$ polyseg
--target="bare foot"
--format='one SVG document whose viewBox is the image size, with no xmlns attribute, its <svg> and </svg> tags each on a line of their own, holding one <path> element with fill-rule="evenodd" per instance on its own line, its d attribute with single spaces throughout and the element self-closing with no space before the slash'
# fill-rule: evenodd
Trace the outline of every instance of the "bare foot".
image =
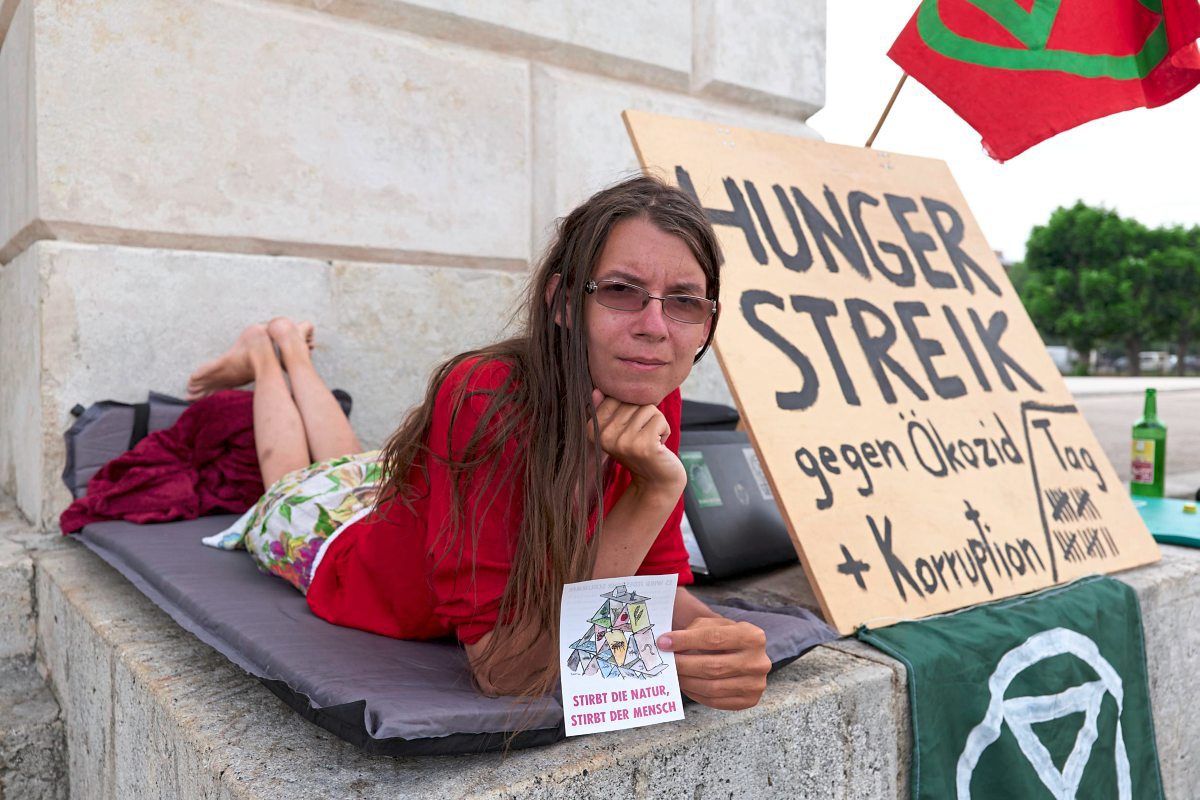
<svg viewBox="0 0 1200 800">
<path fill-rule="evenodd" d="M 315 329 L 312 323 L 307 321 L 297 322 L 285 317 L 278 317 L 271 320 L 267 325 L 267 331 L 272 341 L 278 348 L 285 365 L 290 362 L 294 363 L 294 359 L 302 353 L 305 359 L 314 346 Z"/>
<path fill-rule="evenodd" d="M 310 351 L 314 349 L 315 345 L 315 325 L 309 321 L 299 321 L 296 325 L 303 337 Z"/>
<path fill-rule="evenodd" d="M 252 350 L 265 344 L 269 345 L 270 341 L 265 324 L 258 323 L 249 326 L 241 333 L 232 347 L 219 357 L 204 363 L 190 376 L 187 385 L 187 400 L 200 399 L 218 391 L 244 385 L 254 380 L 254 372 L 250 356 Z"/>
</svg>

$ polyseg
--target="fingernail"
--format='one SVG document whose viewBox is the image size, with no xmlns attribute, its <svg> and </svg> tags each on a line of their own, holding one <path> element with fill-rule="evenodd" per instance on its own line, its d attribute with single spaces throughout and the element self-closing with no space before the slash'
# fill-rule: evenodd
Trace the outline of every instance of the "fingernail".
<svg viewBox="0 0 1200 800">
<path fill-rule="evenodd" d="M 672 641 L 669 635 L 663 635 L 657 638 L 657 642 L 660 649 L 664 649 L 670 651 L 672 646 Z"/>
</svg>

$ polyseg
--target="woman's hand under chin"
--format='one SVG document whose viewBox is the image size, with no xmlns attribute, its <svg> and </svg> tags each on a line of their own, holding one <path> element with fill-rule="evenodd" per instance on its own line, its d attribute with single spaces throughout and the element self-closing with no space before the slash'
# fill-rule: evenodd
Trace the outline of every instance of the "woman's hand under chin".
<svg viewBox="0 0 1200 800">
<path fill-rule="evenodd" d="M 593 389 L 593 397 L 599 429 L 599 445 L 604 452 L 631 472 L 634 484 L 643 489 L 672 492 L 677 499 L 686 484 L 686 471 L 678 457 L 664 444 L 671 430 L 664 416 L 655 405 L 636 405 L 605 396 L 599 389 Z M 594 429 L 588 425 L 589 438 L 594 439 Z"/>
</svg>

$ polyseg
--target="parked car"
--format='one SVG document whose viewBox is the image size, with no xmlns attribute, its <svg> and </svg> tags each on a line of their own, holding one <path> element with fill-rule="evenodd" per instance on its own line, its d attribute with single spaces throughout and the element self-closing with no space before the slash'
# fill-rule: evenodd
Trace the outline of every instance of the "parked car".
<svg viewBox="0 0 1200 800">
<path fill-rule="evenodd" d="M 1073 353 L 1070 348 L 1064 345 L 1046 345 L 1046 350 L 1057 368 L 1060 372 L 1065 374 L 1069 372 L 1074 362 Z"/>
<path fill-rule="evenodd" d="M 1142 351 L 1139 355 L 1139 361 L 1141 372 L 1163 372 L 1170 369 L 1171 354 L 1165 351 Z"/>
</svg>

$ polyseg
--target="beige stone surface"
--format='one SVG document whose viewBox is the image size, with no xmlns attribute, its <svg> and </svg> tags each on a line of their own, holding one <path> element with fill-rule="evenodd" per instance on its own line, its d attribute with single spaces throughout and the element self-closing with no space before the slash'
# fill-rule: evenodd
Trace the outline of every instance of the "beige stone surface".
<svg viewBox="0 0 1200 800">
<path fill-rule="evenodd" d="M 0 491 L 9 495 L 31 516 L 36 516 L 41 506 L 44 483 L 41 470 L 43 445 L 40 382 L 41 361 L 40 286 L 37 250 L 26 252 L 0 270 Z"/>
<path fill-rule="evenodd" d="M 66 752 L 64 724 L 52 693 L 29 658 L 0 659 L 0 797 L 16 800 L 67 800 Z"/>
<path fill-rule="evenodd" d="M 791 69 L 796 29 L 776 2 L 751 9 L 713 0 L 607 4 L 526 0 L 517 14 L 504 5 L 457 0 L 151 0 L 139 4 L 0 0 L 0 19 L 10 23 L 0 56 L 0 264 L 0 471 L 0 487 L 42 525 L 51 525 L 67 499 L 58 477 L 69 407 L 99 399 L 141 400 L 147 388 L 180 393 L 187 370 L 222 346 L 246 320 L 281 313 L 311 317 L 325 334 L 315 357 L 321 370 L 356 397 L 355 424 L 367 445 L 379 444 L 422 392 L 430 367 L 454 353 L 492 339 L 555 219 L 597 189 L 637 170 L 619 114 L 629 107 L 813 136 L 797 117 L 816 96 L 809 71 Z M 730 402 L 724 380 L 711 354 L 683 387 L 690 398 Z M 749 36 L 770 65 L 749 70 L 728 42 Z"/>
<path fill-rule="evenodd" d="M 11 25 L 19 4 L 19 0 L 0 0 L 0 46 L 2 48 L 4 40 Z"/>
<path fill-rule="evenodd" d="M 899 663 L 856 641 L 842 640 L 817 649 L 772 676 L 759 707 L 733 715 L 690 704 L 685 721 L 653 729 L 654 736 L 631 737 L 621 732 L 573 739 L 549 747 L 510 754 L 435 758 L 380 758 L 368 756 L 300 718 L 247 675 L 185 633 L 122 578 L 75 543 L 67 541 L 34 554 L 40 661 L 65 709 L 73 797 L 120 796 L 136 789 L 139 797 L 339 798 L 344 797 L 498 798 L 603 797 L 724 797 L 899 798 L 908 796 L 909 730 L 904 668 Z M 1163 561 L 1119 576 L 1136 589 L 1142 608 L 1148 670 L 1161 765 L 1168 797 L 1194 797 L 1200 787 L 1197 750 L 1200 722 L 1190 702 L 1198 661 L 1200 552 L 1164 546 Z"/>
<path fill-rule="evenodd" d="M 807 117 L 823 107 L 825 94 L 825 43 L 826 13 L 824 0 L 759 0 L 751 5 L 737 0 L 697 0 L 694 11 L 696 36 L 692 88 L 699 93 L 718 98 L 755 104 L 765 110 Z"/>
<path fill-rule="evenodd" d="M 0 5 L 0 125 L 0 249 L 35 218 L 36 180 L 34 150 L 35 136 L 33 72 L 34 54 L 32 39 L 32 2 L 18 3 L 14 0 L 4 0 Z M 7 19 L 10 23 L 6 34 L 4 23 Z"/>
<path fill-rule="evenodd" d="M 15 513 L 6 500 L 0 497 L 0 665 L 11 659 L 27 659 L 34 654 L 35 630 L 32 560 L 24 547 L 13 539 L 13 533 L 26 528 L 28 524 Z"/>
<path fill-rule="evenodd" d="M 1140 603 L 1156 741 L 1166 798 L 1200 796 L 1200 719 L 1194 710 L 1195 679 L 1200 672 L 1200 549 L 1163 545 L 1162 560 L 1157 564 L 1121 573 L 1115 576 L 1135 589 Z"/>
<path fill-rule="evenodd" d="M 278 0 L 296 6 L 427 36 L 638 82 L 660 85 L 675 89 L 687 89 L 692 65 L 692 3 L 688 0 L 665 0 L 648 4 L 633 0 L 599 3 L 582 0 L 523 0 L 516 6 L 508 3 L 468 0 Z"/>
<path fill-rule="evenodd" d="M 636 156 L 620 116 L 622 111 L 633 109 L 738 125 L 815 139 L 817 134 L 798 120 L 750 111 L 743 107 L 704 100 L 687 95 L 645 88 L 562 69 L 538 66 L 533 71 L 534 130 L 535 240 L 540 243 L 547 241 L 555 220 L 599 189 L 640 171 Z"/>
<path fill-rule="evenodd" d="M 397 265 L 334 262 L 332 270 L 337 318 L 327 369 L 332 381 L 354 395 L 353 423 L 365 446 L 378 447 L 401 421 L 406 411 L 423 399 L 432 368 L 453 355 L 496 341 L 503 335 L 524 288 L 526 276 L 502 271 L 416 267 Z"/>
<path fill-rule="evenodd" d="M 42 461 L 36 466 L 22 466 L 41 476 L 43 499 L 40 510 L 21 504 L 22 510 L 51 529 L 70 499 L 59 477 L 66 458 L 61 434 L 72 424 L 71 407 L 106 399 L 142 403 L 150 389 L 183 396 L 187 375 L 201 363 L 226 349 L 245 325 L 281 314 L 314 321 L 322 331 L 333 326 L 328 263 L 314 260 L 255 257 L 43 242 L 35 246 L 42 310 L 42 350 L 40 376 Z M 326 348 L 315 355 L 319 367 L 330 350 Z"/>
<path fill-rule="evenodd" d="M 3 366 L 14 378 L 0 386 L 0 475 L 12 478 L 21 510 L 51 528 L 69 499 L 59 479 L 65 457 L 61 435 L 71 423 L 70 407 L 106 399 L 141 403 L 149 390 L 183 396 L 188 374 L 199 364 L 226 349 L 245 325 L 279 315 L 311 320 L 318 326 L 314 362 L 331 387 L 342 387 L 354 397 L 353 425 L 367 447 L 378 446 L 422 395 L 431 367 L 454 354 L 495 340 L 502 332 L 525 277 L 512 272 L 237 255 L 41 242 L 0 272 L 0 299 L 16 313 L 0 315 L 0 336 L 23 347 L 4 350 Z M 31 356 L 17 360 L 9 352 Z"/>
<path fill-rule="evenodd" d="M 107 229 L 112 237 L 128 230 L 384 250 L 384 256 L 419 264 L 431 253 L 462 262 L 520 268 L 529 256 L 529 76 L 524 61 L 269 3 L 154 0 L 138 3 L 74 3 L 63 0 L 25 0 L 33 9 L 36 54 L 38 213 L 44 220 Z"/>
<path fill-rule="evenodd" d="M 501 754 L 431 758 L 371 757 L 300 718 L 251 678 L 183 631 L 118 575 L 72 541 L 36 556 L 41 658 L 58 694 L 65 697 L 72 797 L 117 796 L 136 787 L 140 797 L 339 798 L 440 798 L 781 797 L 900 797 L 905 769 L 895 732 L 903 731 L 906 701 L 894 667 L 821 647 L 773 675 L 759 707 L 735 715 L 689 704 L 686 719 L 634 738 L 623 732 L 576 738 L 547 747 Z"/>
</svg>

